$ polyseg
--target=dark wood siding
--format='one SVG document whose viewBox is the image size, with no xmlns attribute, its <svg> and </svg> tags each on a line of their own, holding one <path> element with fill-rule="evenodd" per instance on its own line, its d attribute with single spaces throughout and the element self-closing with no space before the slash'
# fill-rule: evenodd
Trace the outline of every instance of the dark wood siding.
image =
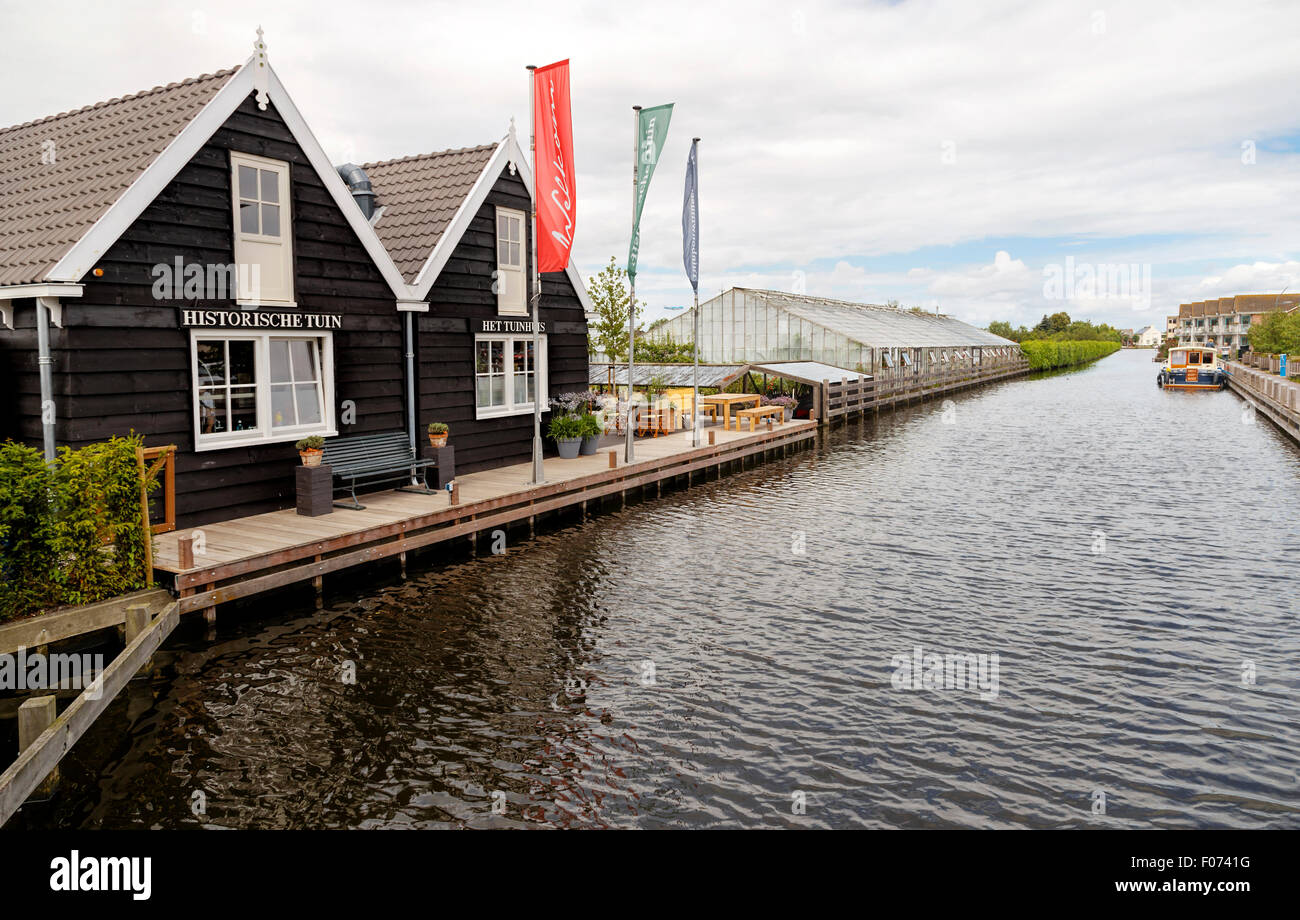
<svg viewBox="0 0 1300 920">
<path fill-rule="evenodd" d="M 182 257 L 186 263 L 229 263 L 234 262 L 229 150 L 290 162 L 296 301 L 300 312 L 344 314 L 342 330 L 334 332 L 335 408 L 342 435 L 404 428 L 403 333 L 393 293 L 274 108 L 260 112 L 250 96 L 99 262 L 104 277 L 85 276 L 83 298 L 65 301 L 65 329 L 56 332 L 55 398 L 58 405 L 57 443 L 75 447 L 133 430 L 144 434 L 149 445 L 177 444 L 177 518 L 182 527 L 293 506 L 295 466 L 299 463 L 292 442 L 200 452 L 194 452 L 189 332 L 179 325 L 179 302 L 154 300 L 152 266 Z M 4 371 L 15 384 L 18 416 L 9 425 L 23 439 L 39 444 L 40 428 L 34 329 L 6 334 Z M 355 425 L 343 426 L 339 404 L 351 400 L 355 405 Z M 232 300 L 188 303 L 183 306 L 232 308 Z M 33 310 L 27 309 L 24 324 L 33 325 Z"/>
<path fill-rule="evenodd" d="M 533 420 L 530 414 L 482 420 L 475 420 L 473 349 L 474 337 L 471 320 L 498 318 L 496 294 L 492 291 L 493 273 L 496 269 L 495 207 L 499 205 L 528 213 L 530 206 L 527 190 L 521 179 L 504 170 L 429 292 L 430 313 L 420 315 L 418 348 L 419 384 L 418 405 L 420 427 L 431 421 L 444 421 L 450 426 L 450 442 L 456 449 L 457 472 L 466 472 L 530 460 Z M 543 274 L 540 315 L 547 328 L 549 395 L 588 388 L 587 338 L 584 311 L 574 288 L 565 272 Z M 530 292 L 532 273 L 530 227 L 525 228 L 526 267 Z"/>
<path fill-rule="evenodd" d="M 40 447 L 43 441 L 43 431 L 40 392 L 35 300 L 28 298 L 14 300 L 14 330 L 0 329 L 0 390 L 5 396 L 0 402 L 0 440 L 9 439 Z M 50 343 L 54 371 L 67 363 L 67 337 L 64 330 L 50 324 Z M 56 405 L 56 436 L 58 418 Z"/>
</svg>

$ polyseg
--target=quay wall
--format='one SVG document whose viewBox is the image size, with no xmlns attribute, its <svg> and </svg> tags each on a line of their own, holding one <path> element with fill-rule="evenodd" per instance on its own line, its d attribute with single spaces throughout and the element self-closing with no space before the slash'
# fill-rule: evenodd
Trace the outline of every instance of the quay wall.
<svg viewBox="0 0 1300 920">
<path fill-rule="evenodd" d="M 1296 442 L 1300 444 L 1300 385 L 1274 374 L 1252 368 L 1237 362 L 1228 362 L 1229 386 Z"/>
</svg>

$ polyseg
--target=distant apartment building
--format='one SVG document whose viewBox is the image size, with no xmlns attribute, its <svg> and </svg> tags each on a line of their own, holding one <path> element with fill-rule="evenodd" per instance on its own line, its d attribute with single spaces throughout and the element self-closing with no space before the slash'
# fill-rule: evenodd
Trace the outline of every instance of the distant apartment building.
<svg viewBox="0 0 1300 920">
<path fill-rule="evenodd" d="M 1164 331 L 1158 328 L 1154 325 L 1149 325 L 1139 330 L 1136 334 L 1136 343 L 1138 347 L 1145 347 L 1158 348 L 1162 342 L 1164 337 Z"/>
<path fill-rule="evenodd" d="M 1175 321 L 1178 344 L 1192 344 L 1213 347 L 1223 353 L 1237 355 L 1249 347 L 1249 331 L 1252 326 L 1262 322 L 1268 313 L 1281 309 L 1289 311 L 1300 307 L 1300 294 L 1254 294 L 1232 296 L 1180 304 L 1177 317 L 1169 317 L 1170 321 Z"/>
</svg>

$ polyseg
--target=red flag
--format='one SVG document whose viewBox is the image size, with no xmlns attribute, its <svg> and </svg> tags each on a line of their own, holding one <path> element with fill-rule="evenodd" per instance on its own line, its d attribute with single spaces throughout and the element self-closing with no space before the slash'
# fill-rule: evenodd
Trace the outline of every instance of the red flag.
<svg viewBox="0 0 1300 920">
<path fill-rule="evenodd" d="M 536 69 L 534 79 L 534 113 L 538 270 L 544 272 L 565 270 L 569 262 L 576 217 L 576 176 L 574 171 L 568 59 Z"/>
</svg>

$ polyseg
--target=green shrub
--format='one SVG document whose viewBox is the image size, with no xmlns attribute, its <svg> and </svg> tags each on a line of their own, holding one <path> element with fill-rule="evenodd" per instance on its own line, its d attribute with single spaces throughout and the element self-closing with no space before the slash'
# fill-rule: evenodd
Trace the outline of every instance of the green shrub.
<svg viewBox="0 0 1300 920">
<path fill-rule="evenodd" d="M 1038 339 L 1021 342 L 1021 348 L 1028 359 L 1030 370 L 1044 370 L 1071 366 L 1098 359 L 1119 350 L 1121 344 L 1111 341 L 1075 340 L 1051 340 Z"/>
<path fill-rule="evenodd" d="M 300 452 L 308 450 L 322 450 L 325 444 L 325 440 L 323 436 L 317 435 L 311 435 L 296 442 L 295 449 Z"/>
<path fill-rule="evenodd" d="M 600 436 L 603 432 L 603 426 L 597 416 L 591 413 L 587 413 L 579 417 L 581 437 L 586 438 Z"/>
<path fill-rule="evenodd" d="M 93 444 L 77 450 L 60 448 L 54 464 L 47 466 L 38 450 L 9 442 L 0 445 L 0 621 L 54 606 L 84 604 L 143 588 L 147 581 L 136 449 L 143 441 L 135 435 Z"/>
<path fill-rule="evenodd" d="M 5 442 L 0 445 L 0 622 L 15 615 L 57 604 L 58 588 L 51 576 L 57 569 L 55 518 L 53 513 L 54 489 L 51 474 L 40 451 L 20 444 Z"/>
</svg>

